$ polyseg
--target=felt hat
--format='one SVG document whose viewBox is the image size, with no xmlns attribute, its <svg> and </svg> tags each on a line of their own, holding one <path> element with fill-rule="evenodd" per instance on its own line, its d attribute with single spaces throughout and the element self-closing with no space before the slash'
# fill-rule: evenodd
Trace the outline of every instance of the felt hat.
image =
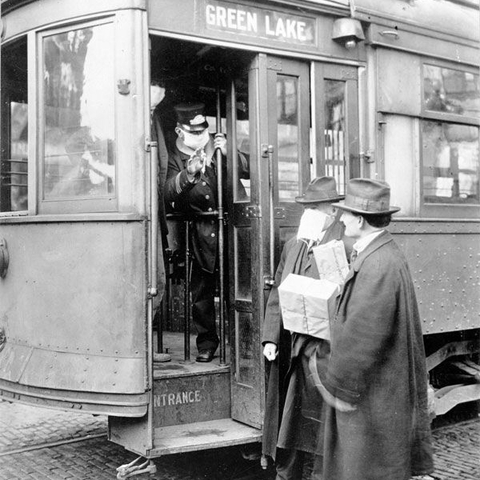
<svg viewBox="0 0 480 480">
<path fill-rule="evenodd" d="M 310 204 L 328 202 L 335 202 L 344 199 L 344 195 L 339 195 L 337 191 L 335 178 L 331 177 L 326 176 L 322 177 L 317 177 L 310 182 L 304 194 L 296 197 L 295 202 L 303 204 Z"/>
<path fill-rule="evenodd" d="M 204 111 L 205 105 L 202 103 L 184 103 L 174 106 L 177 116 L 177 122 L 181 125 L 183 129 L 189 132 L 196 131 L 201 131 L 209 127 L 209 125 L 204 115 Z"/>
<path fill-rule="evenodd" d="M 344 202 L 334 204 L 335 207 L 348 211 L 364 215 L 382 215 L 391 214 L 399 211 L 401 207 L 390 206 L 390 187 L 386 182 L 364 178 L 356 178 L 349 181 L 347 185 L 347 190 Z"/>
</svg>

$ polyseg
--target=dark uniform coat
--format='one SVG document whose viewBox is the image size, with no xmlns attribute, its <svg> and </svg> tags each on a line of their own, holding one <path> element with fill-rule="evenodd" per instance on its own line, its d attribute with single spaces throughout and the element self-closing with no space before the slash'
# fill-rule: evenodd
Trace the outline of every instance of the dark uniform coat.
<svg viewBox="0 0 480 480">
<path fill-rule="evenodd" d="M 327 370 L 322 376 L 324 385 L 333 396 L 357 406 L 356 411 L 343 413 L 329 407 L 327 411 L 324 462 L 324 480 L 408 480 L 411 476 L 431 473 L 433 469 L 430 427 L 427 409 L 427 376 L 422 333 L 414 286 L 406 260 L 390 234 L 385 231 L 372 241 L 353 263 L 340 295 L 335 317 L 331 327 L 331 355 Z"/>
<path fill-rule="evenodd" d="M 214 166 L 206 166 L 205 172 L 200 174 L 200 180 L 196 183 L 190 183 L 187 177 L 186 164 L 190 156 L 176 149 L 169 156 L 167 178 L 165 186 L 165 200 L 170 211 L 185 213 L 213 212 L 216 208 L 217 202 L 217 178 Z M 214 272 L 217 254 L 217 248 L 218 222 L 215 216 L 196 217 L 193 223 L 191 237 L 193 254 L 202 269 L 210 273 Z"/>
<path fill-rule="evenodd" d="M 277 286 L 291 273 L 319 278 L 318 270 L 313 255 L 308 255 L 308 248 L 305 242 L 294 237 L 285 244 L 275 276 L 275 286 L 270 293 L 266 310 L 262 341 L 263 345 L 268 342 L 276 343 L 279 354 L 273 362 L 266 362 L 268 378 L 267 395 L 262 447 L 263 453 L 275 459 L 277 447 L 299 450 L 317 454 L 321 444 L 322 399 L 318 391 L 307 384 L 308 368 L 308 360 L 317 346 L 326 356 L 329 351 L 329 342 L 321 339 L 297 333 L 291 333 L 283 328 L 278 290 Z M 320 245 L 343 237 L 344 225 L 337 220 L 326 231 Z"/>
</svg>

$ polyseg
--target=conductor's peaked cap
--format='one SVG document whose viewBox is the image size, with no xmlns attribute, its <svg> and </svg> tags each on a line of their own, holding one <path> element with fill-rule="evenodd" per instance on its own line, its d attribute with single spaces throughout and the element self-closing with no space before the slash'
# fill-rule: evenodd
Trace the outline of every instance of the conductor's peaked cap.
<svg viewBox="0 0 480 480">
<path fill-rule="evenodd" d="M 205 116 L 204 115 L 204 111 L 205 105 L 202 103 L 182 103 L 174 107 L 177 115 L 177 122 L 187 131 L 201 131 L 205 129 L 209 126 Z"/>
</svg>

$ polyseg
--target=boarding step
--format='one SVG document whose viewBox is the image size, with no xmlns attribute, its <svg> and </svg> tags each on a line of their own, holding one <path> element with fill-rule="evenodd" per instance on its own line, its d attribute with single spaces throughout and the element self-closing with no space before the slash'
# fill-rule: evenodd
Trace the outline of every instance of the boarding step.
<svg viewBox="0 0 480 480">
<path fill-rule="evenodd" d="M 218 448 L 257 442 L 261 442 L 261 430 L 255 428 L 241 423 L 231 419 L 221 419 L 204 422 L 197 422 L 189 424 L 180 425 L 158 428 L 154 429 L 154 448 L 148 455 L 154 457 L 170 454 L 208 449 L 213 447 Z"/>
</svg>

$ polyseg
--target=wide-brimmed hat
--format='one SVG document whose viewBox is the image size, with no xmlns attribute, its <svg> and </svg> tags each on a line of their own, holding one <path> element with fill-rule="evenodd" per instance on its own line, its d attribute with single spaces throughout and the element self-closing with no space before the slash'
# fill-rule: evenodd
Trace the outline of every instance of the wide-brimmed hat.
<svg viewBox="0 0 480 480">
<path fill-rule="evenodd" d="M 347 211 L 365 215 L 378 215 L 391 214 L 399 211 L 401 207 L 390 206 L 390 187 L 386 182 L 362 178 L 356 178 L 349 181 L 347 185 L 347 190 L 344 202 L 334 204 L 334 206 Z"/>
<path fill-rule="evenodd" d="M 206 129 L 209 125 L 204 115 L 204 111 L 205 105 L 202 103 L 183 103 L 175 106 L 174 108 L 176 112 L 177 116 L 177 122 L 187 131 L 200 131 Z"/>
<path fill-rule="evenodd" d="M 304 194 L 296 197 L 295 201 L 299 203 L 306 204 L 329 202 L 335 202 L 346 198 L 342 195 L 339 195 L 337 191 L 335 178 L 331 177 L 326 176 L 322 177 L 317 177 L 310 182 Z"/>
</svg>

